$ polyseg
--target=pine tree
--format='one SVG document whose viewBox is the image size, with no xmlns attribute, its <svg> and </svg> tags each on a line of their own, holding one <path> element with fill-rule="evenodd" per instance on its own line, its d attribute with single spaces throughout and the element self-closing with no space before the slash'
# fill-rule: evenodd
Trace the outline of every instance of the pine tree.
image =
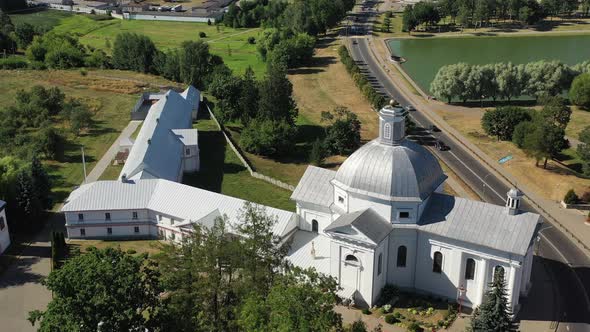
<svg viewBox="0 0 590 332">
<path fill-rule="evenodd" d="M 318 138 L 313 144 L 311 150 L 309 159 L 310 163 L 316 166 L 320 166 L 324 163 L 326 155 L 326 150 L 324 144 L 325 143 Z"/>
<path fill-rule="evenodd" d="M 491 288 L 486 292 L 484 301 L 474 312 L 471 321 L 471 325 L 469 331 L 474 332 L 510 332 L 517 331 L 517 327 L 512 321 L 512 313 L 508 303 L 508 299 L 506 289 L 506 285 L 503 277 L 503 273 L 495 273 L 493 282 L 490 285 Z"/>
<path fill-rule="evenodd" d="M 38 222 L 40 218 L 41 205 L 36 195 L 30 175 L 25 169 L 17 174 L 16 196 L 16 200 L 18 208 L 18 214 L 22 217 L 18 219 L 24 223 L 19 225 L 21 230 L 26 230 L 30 232 L 33 222 Z"/>
<path fill-rule="evenodd" d="M 43 208 L 47 209 L 51 208 L 52 203 L 50 198 L 51 192 L 51 185 L 49 177 L 43 166 L 38 158 L 35 155 L 32 159 L 30 168 L 31 172 L 31 176 L 35 193 L 37 197 L 42 204 Z"/>
</svg>

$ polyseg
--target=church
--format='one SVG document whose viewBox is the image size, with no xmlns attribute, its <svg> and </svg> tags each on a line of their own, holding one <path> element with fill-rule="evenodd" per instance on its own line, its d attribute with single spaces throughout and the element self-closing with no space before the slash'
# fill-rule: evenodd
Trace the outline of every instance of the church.
<svg viewBox="0 0 590 332">
<path fill-rule="evenodd" d="M 519 298 L 529 292 L 534 243 L 541 223 L 540 215 L 520 210 L 523 195 L 517 188 L 508 191 L 505 207 L 447 195 L 442 190 L 446 177 L 437 160 L 429 150 L 405 137 L 406 110 L 391 104 L 379 111 L 380 130 L 379 137 L 358 149 L 335 171 L 309 166 L 291 197 L 296 205 L 296 213 L 267 207 L 266 212 L 277 219 L 272 232 L 291 246 L 286 259 L 303 268 L 311 267 L 336 279 L 342 288 L 340 295 L 362 305 L 373 306 L 379 298 L 381 290 L 388 283 L 400 288 L 450 299 L 471 307 L 481 304 L 485 290 L 496 273 L 502 273 L 506 281 L 509 299 L 514 312 L 519 310 Z M 181 167 L 174 163 L 170 172 L 164 170 L 168 162 L 157 162 L 157 152 L 135 166 L 133 173 L 122 173 L 117 181 L 99 181 L 83 185 L 72 192 L 63 206 L 69 238 L 163 238 L 177 242 L 191 232 L 195 223 L 208 227 L 220 216 L 227 216 L 229 225 L 235 224 L 244 200 L 178 183 L 177 172 Z M 146 140 L 148 147 L 156 143 L 158 126 L 166 121 L 154 120 L 152 125 L 142 127 L 138 137 Z M 189 104 L 185 107 L 172 107 L 166 112 L 186 112 L 181 118 L 189 117 L 193 107 Z M 161 136 L 170 141 L 176 130 L 168 124 Z M 142 156 L 146 155 L 145 145 L 138 145 Z M 179 97 L 171 93 L 168 99 L 172 102 Z M 182 156 L 183 149 L 179 148 L 175 152 Z M 168 155 L 167 159 L 181 160 Z M 170 173 L 169 177 L 157 175 Z"/>
</svg>

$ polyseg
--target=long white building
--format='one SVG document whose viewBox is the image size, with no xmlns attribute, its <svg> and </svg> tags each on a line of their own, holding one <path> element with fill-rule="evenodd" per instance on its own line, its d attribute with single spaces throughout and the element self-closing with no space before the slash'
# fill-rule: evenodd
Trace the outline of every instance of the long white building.
<svg viewBox="0 0 590 332">
<path fill-rule="evenodd" d="M 386 106 L 380 113 L 380 136 L 350 155 L 337 172 L 309 166 L 291 197 L 296 203 L 296 213 L 266 207 L 267 213 L 278 217 L 273 232 L 291 245 L 287 258 L 294 264 L 304 268 L 311 267 L 335 278 L 343 289 L 342 296 L 354 298 L 356 302 L 372 306 L 377 300 L 384 285 L 394 284 L 402 288 L 462 301 L 466 306 L 478 306 L 495 273 L 502 273 L 507 281 L 509 297 L 513 311 L 518 311 L 520 296 L 525 296 L 530 288 L 534 240 L 541 221 L 539 215 L 520 211 L 522 193 L 515 189 L 507 193 L 506 207 L 450 196 L 441 192 L 446 178 L 436 158 L 425 148 L 405 138 L 405 111 L 400 107 Z M 244 201 L 184 185 L 165 179 L 122 178 L 118 181 L 102 181 L 84 185 L 72 192 L 63 208 L 69 238 L 154 237 L 158 235 L 175 241 L 190 231 L 192 222 L 210 226 L 216 217 L 227 214 L 231 224 L 237 222 L 238 212 Z"/>
</svg>

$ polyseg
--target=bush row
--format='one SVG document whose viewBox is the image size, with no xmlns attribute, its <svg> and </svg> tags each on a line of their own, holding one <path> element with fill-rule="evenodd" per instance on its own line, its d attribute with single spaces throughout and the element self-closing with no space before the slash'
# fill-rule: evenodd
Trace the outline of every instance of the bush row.
<svg viewBox="0 0 590 332">
<path fill-rule="evenodd" d="M 361 73 L 360 69 L 353 58 L 351 57 L 349 52 L 347 48 L 342 45 L 338 51 L 340 58 L 341 62 L 345 65 L 346 69 L 353 79 L 363 94 L 369 101 L 373 108 L 377 110 L 384 106 L 387 102 L 387 98 L 381 94 L 377 91 L 371 85 L 364 75 Z"/>
</svg>

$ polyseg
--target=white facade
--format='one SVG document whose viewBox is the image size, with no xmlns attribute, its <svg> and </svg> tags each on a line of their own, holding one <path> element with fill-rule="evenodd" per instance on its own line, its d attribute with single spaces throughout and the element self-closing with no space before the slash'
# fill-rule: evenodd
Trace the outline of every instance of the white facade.
<svg viewBox="0 0 590 332">
<path fill-rule="evenodd" d="M 11 243 L 6 215 L 6 204 L 5 202 L 0 200 L 0 254 L 4 253 L 5 250 L 9 247 Z"/>
</svg>

